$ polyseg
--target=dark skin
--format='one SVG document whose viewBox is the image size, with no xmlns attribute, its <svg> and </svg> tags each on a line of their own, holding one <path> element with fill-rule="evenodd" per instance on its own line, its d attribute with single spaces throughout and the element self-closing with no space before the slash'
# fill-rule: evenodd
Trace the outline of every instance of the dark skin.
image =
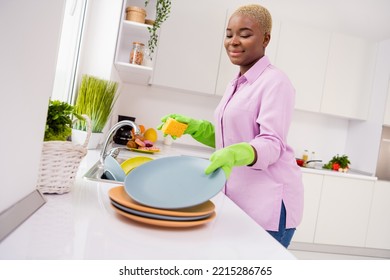
<svg viewBox="0 0 390 280">
<path fill-rule="evenodd" d="M 264 28 L 251 17 L 238 14 L 234 14 L 229 20 L 226 31 L 226 36 L 224 41 L 224 45 L 231 62 L 236 65 L 240 66 L 240 74 L 242 75 L 247 71 L 260 59 L 264 56 L 266 48 L 270 41 L 271 37 L 269 33 L 265 33 Z"/>
</svg>

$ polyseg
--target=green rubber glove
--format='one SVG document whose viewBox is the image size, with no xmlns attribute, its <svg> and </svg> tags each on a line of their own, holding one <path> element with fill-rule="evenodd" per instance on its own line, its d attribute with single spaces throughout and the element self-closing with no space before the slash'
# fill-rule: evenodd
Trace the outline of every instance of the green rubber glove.
<svg viewBox="0 0 390 280">
<path fill-rule="evenodd" d="M 256 156 L 254 148 L 248 143 L 242 142 L 243 143 L 234 144 L 218 150 L 211 155 L 210 160 L 210 164 L 205 170 L 205 174 L 209 174 L 221 167 L 225 173 L 227 179 L 228 177 L 229 179 L 233 166 L 241 166 L 250 165 L 254 163 Z"/>
<path fill-rule="evenodd" d="M 184 134 L 188 134 L 192 136 L 195 140 L 210 147 L 215 147 L 215 133 L 214 126 L 211 122 L 204 120 L 197 120 L 183 115 L 177 114 L 170 114 L 161 118 L 161 124 L 156 128 L 160 131 L 165 122 L 168 118 L 172 118 L 179 122 L 184 123 L 189 125 L 184 132 Z M 171 137 L 174 139 L 176 137 Z"/>
</svg>

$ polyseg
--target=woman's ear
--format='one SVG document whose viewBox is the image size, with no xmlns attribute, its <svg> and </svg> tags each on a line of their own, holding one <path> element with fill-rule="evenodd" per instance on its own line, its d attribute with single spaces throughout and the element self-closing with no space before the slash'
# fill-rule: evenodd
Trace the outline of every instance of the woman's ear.
<svg viewBox="0 0 390 280">
<path fill-rule="evenodd" d="M 263 42 L 263 46 L 265 49 L 268 45 L 270 41 L 271 37 L 272 36 L 268 33 L 265 33 Z"/>
</svg>

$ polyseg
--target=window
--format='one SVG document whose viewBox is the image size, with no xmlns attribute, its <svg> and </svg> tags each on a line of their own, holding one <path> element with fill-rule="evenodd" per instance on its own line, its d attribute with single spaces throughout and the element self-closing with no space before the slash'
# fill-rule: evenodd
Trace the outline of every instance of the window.
<svg viewBox="0 0 390 280">
<path fill-rule="evenodd" d="M 79 58 L 79 53 L 85 14 L 87 0 L 66 0 L 64 16 L 59 49 L 58 54 L 56 71 L 52 95 L 52 100 L 58 100 L 65 101 L 69 103 L 73 103 L 76 88 L 76 77 Z"/>
</svg>

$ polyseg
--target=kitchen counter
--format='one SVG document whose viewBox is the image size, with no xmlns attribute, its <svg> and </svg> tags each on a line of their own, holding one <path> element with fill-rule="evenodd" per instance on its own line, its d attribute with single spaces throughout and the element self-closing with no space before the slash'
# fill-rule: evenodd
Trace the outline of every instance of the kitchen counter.
<svg viewBox="0 0 390 280">
<path fill-rule="evenodd" d="M 367 175 L 362 172 L 352 170 L 348 170 L 346 173 L 319 168 L 309 168 L 301 167 L 302 172 L 305 173 L 309 173 L 323 175 L 331 176 L 335 176 L 347 178 L 352 178 L 356 179 L 367 180 L 376 181 L 378 177 Z"/>
<path fill-rule="evenodd" d="M 165 228 L 147 225 L 133 221 L 118 215 L 110 206 L 108 190 L 118 184 L 103 183 L 84 180 L 82 176 L 99 158 L 99 150 L 90 150 L 87 156 L 81 163 L 74 187 L 70 193 L 59 195 L 44 195 L 48 202 L 0 243 L 0 259 L 142 259 L 146 260 L 151 259 L 220 259 L 296 259 L 293 255 L 276 241 L 250 218 L 228 198 L 222 193 L 217 194 L 212 200 L 216 207 L 217 217 L 210 222 L 201 226 L 188 228 Z M 162 146 L 161 153 L 155 156 L 186 154 L 184 155 L 208 156 L 210 151 L 199 148 L 188 149 L 175 144 L 171 146 Z"/>
</svg>

